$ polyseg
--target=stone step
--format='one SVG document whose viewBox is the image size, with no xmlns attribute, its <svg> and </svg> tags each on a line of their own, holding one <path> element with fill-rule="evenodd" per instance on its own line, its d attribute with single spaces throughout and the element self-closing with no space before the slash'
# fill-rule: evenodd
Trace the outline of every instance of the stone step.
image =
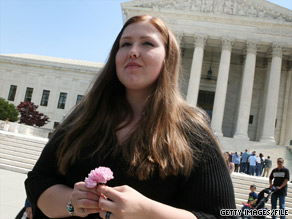
<svg viewBox="0 0 292 219">
<path fill-rule="evenodd" d="M 10 146 L 12 149 L 13 147 L 19 149 L 17 148 L 27 149 L 32 151 L 36 151 L 40 153 L 43 149 L 44 146 L 42 147 L 35 146 L 31 145 L 27 145 L 20 143 L 5 141 L 1 141 L 0 146 L 0 147 L 3 146 Z"/>
<path fill-rule="evenodd" d="M 242 197 L 240 196 L 246 197 L 247 200 L 248 196 L 248 195 L 250 191 L 246 189 L 241 189 L 237 188 L 237 184 L 235 183 L 232 184 L 236 187 L 234 187 L 234 191 L 237 196 L 238 197 Z M 286 197 L 286 202 L 290 202 L 291 204 L 291 208 L 292 206 L 292 198 L 288 195 L 291 195 L 289 192 Z M 258 193 L 262 190 L 257 190 L 259 191 L 255 191 Z"/>
<path fill-rule="evenodd" d="M 245 191 L 250 192 L 250 184 L 239 184 L 238 182 L 234 181 L 233 180 L 233 184 L 236 184 L 236 188 L 238 193 L 243 193 Z M 254 183 L 256 186 L 256 192 L 258 193 L 264 189 L 269 187 L 269 184 L 267 184 L 263 186 L 258 186 L 258 184 Z M 287 198 L 292 200 L 291 187 L 292 186 L 291 183 L 288 183 L 287 196 Z"/>
<path fill-rule="evenodd" d="M 42 139 L 24 138 L 26 137 L 12 135 L 1 132 L 0 135 L 0 168 L 1 168 L 17 172 L 26 173 L 32 169 L 40 155 L 48 139 Z"/>
<path fill-rule="evenodd" d="M 242 204 L 236 204 L 236 207 L 239 211 L 242 207 Z M 292 214 L 289 213 L 288 216 L 285 217 L 288 219 L 292 218 Z M 273 217 L 267 216 L 266 215 L 266 219 L 270 219 Z M 265 207 L 268 209 L 270 208 Z M 252 218 L 251 217 L 251 219 L 252 219 Z"/>
<path fill-rule="evenodd" d="M 231 175 L 232 181 L 237 181 L 235 182 L 243 184 L 247 184 L 249 185 L 253 183 L 253 184 L 264 185 L 269 185 L 269 179 L 267 177 L 263 177 L 251 176 L 244 174 L 234 173 L 232 174 Z M 292 189 L 292 187 L 290 187 L 287 189 Z M 289 181 L 288 184 L 291 184 Z M 292 193 L 292 190 L 291 191 Z"/>
<path fill-rule="evenodd" d="M 0 168 L 22 173 L 26 173 L 32 169 L 45 145 L 47 141 L 46 140 L 38 141 L 34 139 L 28 139 L 22 138 L 18 136 L 3 136 L 0 132 Z M 237 208 L 240 209 L 242 208 L 242 202 L 246 202 L 250 191 L 249 188 L 251 184 L 255 184 L 257 187 L 257 193 L 269 186 L 269 179 L 265 177 L 250 176 L 246 174 L 237 173 L 233 173 L 231 177 L 234 187 L 236 203 Z M 286 218 L 292 218 L 292 184 L 288 182 L 288 195 L 286 198 L 286 207 L 289 211 L 290 215 Z M 270 209 L 271 207 L 270 199 L 266 204 L 266 208 Z"/>
<path fill-rule="evenodd" d="M 0 152 L 0 159 L 9 160 L 13 162 L 22 163 L 23 165 L 27 165 L 30 166 L 25 168 L 31 169 L 33 167 L 37 160 L 36 159 L 32 159 L 23 157 L 18 157 L 13 155 L 5 154 L 4 154 Z"/>
<path fill-rule="evenodd" d="M 246 200 L 243 202 L 246 202 L 248 198 L 248 193 L 246 194 L 239 193 L 235 193 L 235 195 L 236 199 L 241 200 Z M 286 196 L 286 207 L 288 207 L 292 209 L 292 205 L 291 198 L 289 201 Z M 270 198 L 267 203 L 268 204 L 270 204 L 270 200 L 271 202 Z"/>
<path fill-rule="evenodd" d="M 262 177 L 250 176 L 246 174 L 234 173 L 231 176 L 234 187 L 236 201 L 236 205 L 239 210 L 242 206 L 242 202 L 246 202 L 248 198 L 248 195 L 250 191 L 249 188 L 251 184 L 255 184 L 257 187 L 257 194 L 265 188 L 269 187 L 269 182 L 268 178 L 264 177 Z M 289 210 L 289 216 L 286 218 L 292 218 L 292 185 L 289 181 L 288 186 L 288 191 L 285 204 L 286 205 L 286 209 Z M 265 205 L 266 209 L 271 209 L 271 200 L 269 200 Z"/>
<path fill-rule="evenodd" d="M 1 157 L 1 153 L 0 155 L 0 164 L 2 165 L 6 165 L 8 168 L 9 166 L 16 168 L 21 168 L 25 169 L 29 171 L 33 168 L 34 164 L 31 164 L 18 161 L 5 158 L 6 157 Z M 13 172 L 13 168 L 11 169 Z"/>
<path fill-rule="evenodd" d="M 265 184 L 269 183 L 269 179 L 264 177 L 250 176 L 245 177 L 247 178 L 241 177 L 233 177 L 232 175 L 232 180 L 237 181 L 239 183 L 246 184 L 244 183 L 250 182 L 251 179 L 252 181 L 252 182 L 256 183 L 262 185 L 260 184 Z"/>
<path fill-rule="evenodd" d="M 0 159 L 0 169 L 8 170 L 11 171 L 21 173 L 26 174 L 31 170 L 26 168 L 20 167 L 19 167 L 12 165 L 2 163 L 1 157 Z"/>
<path fill-rule="evenodd" d="M 239 206 L 241 205 L 241 207 L 243 206 L 242 203 L 247 201 L 247 199 L 236 198 L 236 205 L 240 205 Z M 289 214 L 291 214 L 292 216 L 292 208 L 287 205 L 288 204 L 292 204 L 290 203 L 289 203 L 286 201 L 285 203 L 285 207 L 288 211 L 289 209 Z M 271 204 L 270 200 L 265 204 L 265 208 L 270 209 L 271 209 Z"/>
<path fill-rule="evenodd" d="M 248 195 L 250 192 L 250 190 L 248 189 L 242 189 L 238 188 L 236 183 L 233 183 L 234 187 L 235 185 L 234 190 L 234 192 L 237 194 L 242 194 L 248 196 Z M 287 192 L 286 201 L 287 201 L 292 203 L 291 193 L 289 191 Z M 257 189 L 257 194 L 263 190 L 264 188 L 262 189 Z"/>
<path fill-rule="evenodd" d="M 245 194 L 241 193 L 239 193 L 235 192 L 236 203 L 242 204 L 242 202 L 246 202 L 248 198 L 248 192 L 250 191 L 245 191 Z M 286 199 L 285 203 L 286 207 L 291 209 L 290 212 L 292 215 L 292 202 L 290 197 L 290 199 L 286 197 Z M 269 209 L 271 205 L 271 201 L 269 198 L 269 200 L 266 204 L 268 207 Z M 233 185 L 236 186 L 236 184 Z M 236 192 L 236 187 L 235 190 Z"/>
<path fill-rule="evenodd" d="M 232 181 L 235 185 L 236 184 L 237 193 L 242 193 L 244 192 L 237 189 L 239 189 L 248 191 L 247 195 L 249 192 L 249 188 L 251 184 L 255 184 L 257 188 L 257 191 L 258 193 L 265 188 L 268 188 L 269 186 L 269 182 L 268 178 L 264 177 L 248 176 L 250 175 L 234 173 L 231 175 Z M 288 190 L 286 199 L 292 199 L 292 183 L 288 182 Z"/>
<path fill-rule="evenodd" d="M 28 153 L 31 151 L 24 152 L 20 151 L 16 151 L 7 149 L 0 148 L 0 154 L 7 155 L 9 155 L 21 158 L 25 158 L 30 159 L 35 161 L 39 158 L 39 154 Z"/>
<path fill-rule="evenodd" d="M 26 154 L 33 155 L 37 156 L 38 159 L 39 155 L 40 157 L 41 151 L 31 150 L 33 149 L 22 147 L 11 146 L 9 145 L 4 145 L 0 144 L 0 150 L 6 151 L 6 153 L 12 152 L 16 152 L 22 154 L 22 156 L 25 156 Z"/>
<path fill-rule="evenodd" d="M 10 138 L 10 136 L 8 137 L 0 135 L 0 144 L 18 145 L 28 146 L 36 148 L 41 148 L 41 149 L 45 146 L 46 142 L 47 141 L 41 141 L 31 140 L 29 141 L 25 139 L 20 139 L 16 137 L 12 136 Z"/>
</svg>

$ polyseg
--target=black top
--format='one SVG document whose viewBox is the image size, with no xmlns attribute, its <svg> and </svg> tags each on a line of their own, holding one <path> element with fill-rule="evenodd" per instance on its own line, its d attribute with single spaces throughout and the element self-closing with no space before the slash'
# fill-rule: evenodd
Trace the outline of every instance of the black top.
<svg viewBox="0 0 292 219">
<path fill-rule="evenodd" d="M 273 169 L 270 176 L 270 180 L 273 180 L 274 178 L 273 185 L 274 186 L 281 186 L 285 179 L 288 179 L 288 182 L 290 177 L 289 172 L 289 170 L 287 168 L 283 167 L 282 169 L 278 169 L 278 168 Z M 275 191 L 274 194 L 277 195 L 283 196 L 287 196 L 287 189 L 288 185 L 286 184 L 283 188 Z"/>
<path fill-rule="evenodd" d="M 189 177 L 181 176 L 170 176 L 162 180 L 157 173 L 149 180 L 141 181 L 134 177 L 130 177 L 127 173 L 128 166 L 121 153 L 113 158 L 100 159 L 99 155 L 94 156 L 91 160 L 87 159 L 79 160 L 77 164 L 72 165 L 64 176 L 58 172 L 56 162 L 56 154 L 58 143 L 53 144 L 51 139 L 47 144 L 32 171 L 28 172 L 28 177 L 25 182 L 27 196 L 32 206 L 34 218 L 47 218 L 37 207 L 37 201 L 40 195 L 48 188 L 57 184 L 63 184 L 73 188 L 74 184 L 80 181 L 84 181 L 90 171 L 96 167 L 103 166 L 111 168 L 114 174 L 114 179 L 107 183 L 108 186 L 114 186 L 127 185 L 135 189 L 147 197 L 171 206 L 188 210 L 192 212 L 199 218 L 220 218 L 220 209 L 236 209 L 235 203 L 234 192 L 231 178 L 220 151 L 215 145 L 208 145 L 200 146 L 200 144 L 191 146 L 201 149 L 198 153 L 199 161 L 195 163 L 192 173 Z M 88 152 L 93 151 L 95 146 L 88 146 Z M 85 218 L 96 218 L 97 215 L 90 215 Z"/>
</svg>

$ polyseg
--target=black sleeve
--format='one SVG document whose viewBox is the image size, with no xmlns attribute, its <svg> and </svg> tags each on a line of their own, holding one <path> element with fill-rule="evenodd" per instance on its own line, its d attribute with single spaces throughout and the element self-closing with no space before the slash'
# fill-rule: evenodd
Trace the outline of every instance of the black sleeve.
<svg viewBox="0 0 292 219">
<path fill-rule="evenodd" d="M 290 176 L 289 169 L 286 169 L 285 178 L 286 179 L 288 179 L 288 182 L 290 180 Z"/>
<path fill-rule="evenodd" d="M 182 208 L 190 211 L 199 218 L 229 218 L 220 214 L 220 209 L 236 209 L 234 193 L 233 186 L 230 175 L 226 166 L 222 155 L 219 148 L 212 144 L 210 145 L 206 145 L 204 149 L 200 152 L 201 156 L 194 168 L 193 172 L 185 183 L 180 192 L 178 198 L 178 202 L 180 202 Z"/>
<path fill-rule="evenodd" d="M 66 184 L 65 177 L 58 172 L 56 152 L 58 147 L 58 142 L 60 141 L 55 141 L 59 134 L 55 134 L 46 145 L 43 150 L 40 156 L 33 169 L 28 173 L 28 177 L 25 181 L 25 187 L 28 199 L 32 207 L 34 216 L 38 215 L 40 211 L 37 207 L 37 203 L 38 199 L 43 192 L 50 187 L 57 184 Z"/>
<path fill-rule="evenodd" d="M 273 180 L 274 176 L 273 178 L 273 175 L 275 169 L 273 169 L 269 177 L 269 180 Z"/>
</svg>

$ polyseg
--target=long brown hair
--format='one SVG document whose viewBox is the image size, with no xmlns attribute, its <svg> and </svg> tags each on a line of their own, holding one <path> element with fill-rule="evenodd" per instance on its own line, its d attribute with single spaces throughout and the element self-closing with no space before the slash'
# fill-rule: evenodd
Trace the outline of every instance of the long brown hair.
<svg viewBox="0 0 292 219">
<path fill-rule="evenodd" d="M 105 158 L 111 152 L 121 151 L 124 157 L 129 163 L 129 174 L 137 177 L 141 180 L 149 179 L 156 170 L 161 177 L 180 174 L 189 175 L 196 160 L 194 144 L 218 144 L 209 126 L 206 115 L 199 108 L 188 106 L 179 93 L 179 75 L 180 53 L 175 37 L 162 20 L 146 15 L 131 17 L 123 26 L 114 43 L 107 62 L 87 94 L 60 126 L 59 130 L 63 133 L 61 142 L 57 153 L 60 172 L 64 174 L 69 166 L 75 163 L 81 156 L 81 152 L 89 145 L 96 144 L 96 150 L 92 153 L 103 153 Z M 121 84 L 116 75 L 115 57 L 119 48 L 119 42 L 125 28 L 130 24 L 143 21 L 151 23 L 161 34 L 165 43 L 166 55 L 161 72 L 157 80 L 155 89 L 148 97 L 140 120 L 133 131 L 121 145 L 117 144 L 116 131 L 121 128 L 120 124 L 126 121 L 131 121 L 133 113 L 125 97 L 125 87 Z"/>
</svg>

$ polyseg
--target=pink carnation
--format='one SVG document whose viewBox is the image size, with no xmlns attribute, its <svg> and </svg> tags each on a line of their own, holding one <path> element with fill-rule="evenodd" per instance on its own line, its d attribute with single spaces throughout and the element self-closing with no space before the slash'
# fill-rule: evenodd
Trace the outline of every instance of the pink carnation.
<svg viewBox="0 0 292 219">
<path fill-rule="evenodd" d="M 106 184 L 107 182 L 108 181 L 114 178 L 113 175 L 113 173 L 110 168 L 104 167 L 98 167 L 100 168 L 96 168 L 93 170 L 88 174 L 88 179 L 86 176 L 85 181 L 85 183 L 88 188 L 92 188 L 96 186 L 96 185 L 100 183 L 102 184 Z"/>
</svg>

